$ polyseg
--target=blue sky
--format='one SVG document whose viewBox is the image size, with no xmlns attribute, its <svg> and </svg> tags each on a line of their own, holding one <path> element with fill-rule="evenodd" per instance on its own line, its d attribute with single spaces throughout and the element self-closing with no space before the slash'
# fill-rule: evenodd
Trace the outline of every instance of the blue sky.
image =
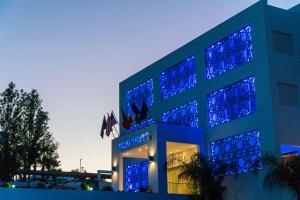
<svg viewBox="0 0 300 200">
<path fill-rule="evenodd" d="M 83 158 L 83 165 L 89 172 L 94 172 L 98 169 L 110 169 L 111 163 L 111 139 L 100 140 L 99 133 L 103 114 L 113 109 L 117 114 L 118 100 L 118 83 L 143 68 L 253 4 L 258 0 L 230 0 L 226 1 L 216 0 L 189 0 L 185 1 L 177 0 L 154 0 L 150 1 L 142 0 L 129 0 L 125 1 L 107 0 L 0 0 L 0 91 L 4 90 L 10 81 L 14 81 L 18 87 L 27 90 L 35 88 L 40 92 L 44 107 L 50 114 L 50 129 L 60 144 L 59 151 L 63 170 L 69 170 L 79 168 L 79 158 Z M 288 8 L 299 3 L 299 0 L 273 0 L 268 3 L 284 8 Z"/>
</svg>

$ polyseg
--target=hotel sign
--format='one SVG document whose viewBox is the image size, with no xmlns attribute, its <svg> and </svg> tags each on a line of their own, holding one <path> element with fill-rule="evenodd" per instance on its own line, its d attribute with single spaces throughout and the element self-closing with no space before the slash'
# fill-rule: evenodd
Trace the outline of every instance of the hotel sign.
<svg viewBox="0 0 300 200">
<path fill-rule="evenodd" d="M 145 142 L 149 140 L 150 137 L 148 132 L 145 132 L 145 133 L 138 135 L 123 141 L 119 142 L 118 146 L 119 150 L 123 151 L 124 150 L 129 148 L 133 146 L 136 146 Z"/>
</svg>

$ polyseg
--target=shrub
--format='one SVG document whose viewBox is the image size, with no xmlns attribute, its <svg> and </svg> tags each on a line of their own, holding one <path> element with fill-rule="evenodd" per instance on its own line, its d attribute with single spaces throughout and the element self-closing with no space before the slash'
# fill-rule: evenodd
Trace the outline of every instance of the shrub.
<svg viewBox="0 0 300 200">
<path fill-rule="evenodd" d="M 113 191 L 113 188 L 111 186 L 105 185 L 107 186 L 103 186 L 101 189 L 101 191 Z"/>
</svg>

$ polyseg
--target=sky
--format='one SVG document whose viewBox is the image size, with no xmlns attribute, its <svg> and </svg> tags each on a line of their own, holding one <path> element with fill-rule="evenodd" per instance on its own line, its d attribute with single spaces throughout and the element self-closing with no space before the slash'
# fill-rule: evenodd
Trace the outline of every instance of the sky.
<svg viewBox="0 0 300 200">
<path fill-rule="evenodd" d="M 257 0 L 160 0 L 49 0 L 0 0 L 0 91 L 4 90 L 11 81 L 15 82 L 18 89 L 22 88 L 28 91 L 34 88 L 38 90 L 43 101 L 43 108 L 50 113 L 50 130 L 60 144 L 59 151 L 62 170 L 78 169 L 81 157 L 83 167 L 89 172 L 94 172 L 111 168 L 111 138 L 100 139 L 99 135 L 103 114 L 114 110 L 118 115 L 118 83 L 159 59 L 253 4 L 257 2 Z M 300 0 L 269 0 L 269 4 L 287 9 L 297 4 Z"/>
</svg>

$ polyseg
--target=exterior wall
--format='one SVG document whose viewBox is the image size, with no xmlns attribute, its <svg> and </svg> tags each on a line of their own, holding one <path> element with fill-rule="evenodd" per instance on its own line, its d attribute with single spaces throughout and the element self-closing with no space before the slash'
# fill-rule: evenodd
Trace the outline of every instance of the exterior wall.
<svg viewBox="0 0 300 200">
<path fill-rule="evenodd" d="M 281 105 L 279 102 L 278 86 L 278 82 L 288 83 L 298 86 L 298 94 L 300 94 L 300 44 L 300 12 L 297 13 L 295 8 L 295 12 L 283 10 L 275 7 L 268 7 L 267 12 L 267 25 L 268 43 L 270 67 L 272 94 L 273 99 L 272 101 L 274 114 L 274 118 L 278 145 L 283 144 L 300 146 L 300 97 L 298 97 L 298 106 Z M 275 51 L 274 46 L 273 31 L 278 31 L 284 33 L 292 34 L 293 44 L 293 52 L 291 55 L 282 53 Z M 300 8 L 299 4 L 297 8 Z"/>
<path fill-rule="evenodd" d="M 300 72 L 299 45 L 300 41 L 299 36 L 295 37 L 294 43 L 295 51 L 298 56 L 291 57 L 275 54 L 272 50 L 271 31 L 274 27 L 280 30 L 299 34 L 298 26 L 289 26 L 293 20 L 291 14 L 285 14 L 288 12 L 268 6 L 265 1 L 261 1 L 197 38 L 120 83 L 120 114 L 125 105 L 125 101 L 126 91 L 131 89 L 152 78 L 154 82 L 154 103 L 150 110 L 151 115 L 157 121 L 161 121 L 161 114 L 166 111 L 190 101 L 197 100 L 198 104 L 199 123 L 199 127 L 203 128 L 205 134 L 204 139 L 206 149 L 201 152 L 205 155 L 209 155 L 208 147 L 210 142 L 216 140 L 258 129 L 260 133 L 259 139 L 262 152 L 269 151 L 278 152 L 278 144 L 283 142 L 290 145 L 293 141 L 299 141 L 299 133 L 296 137 L 296 131 L 300 129 L 299 117 L 295 120 L 295 116 L 300 116 L 300 110 L 293 108 L 293 109 L 278 105 L 276 90 L 277 81 L 290 82 L 300 85 L 299 72 Z M 221 124 L 212 128 L 208 126 L 207 101 L 207 95 L 211 92 L 229 85 L 250 76 L 254 76 L 256 80 L 256 98 L 257 110 L 254 114 Z M 250 25 L 253 28 L 251 33 L 253 48 L 253 61 L 226 72 L 219 76 L 209 80 L 206 79 L 205 49 L 210 45 L 215 43 L 246 25 Z M 160 99 L 160 73 L 189 57 L 195 55 L 197 85 L 189 89 L 164 101 Z M 237 176 L 229 176 L 224 179 L 227 186 L 226 199 L 279 199 L 290 198 L 285 191 L 270 191 L 266 190 L 262 187 L 263 171 L 257 176 L 253 176 L 250 172 L 241 174 Z M 289 69 L 282 67 L 282 63 L 288 63 Z M 165 191 L 160 185 L 160 193 Z M 121 130 L 122 135 L 127 134 Z M 159 155 L 164 159 L 163 155 Z"/>
</svg>

